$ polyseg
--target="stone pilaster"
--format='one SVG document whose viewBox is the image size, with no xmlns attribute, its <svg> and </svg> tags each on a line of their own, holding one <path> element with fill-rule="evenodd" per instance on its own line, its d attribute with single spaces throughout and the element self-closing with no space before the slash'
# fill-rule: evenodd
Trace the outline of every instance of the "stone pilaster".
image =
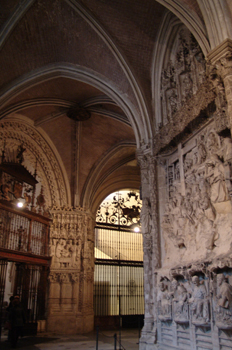
<svg viewBox="0 0 232 350">
<path fill-rule="evenodd" d="M 53 220 L 51 227 L 50 240 L 50 247 L 51 263 L 49 281 L 48 310 L 47 325 L 47 331 L 57 332 L 65 334 L 73 334 L 89 332 L 93 329 L 94 324 L 93 301 L 93 285 L 94 263 L 94 244 L 93 240 L 94 234 L 94 229 L 93 220 L 90 215 L 81 208 L 72 209 L 72 208 L 59 209 L 55 208 L 51 213 Z"/>
<path fill-rule="evenodd" d="M 143 150 L 139 151 L 137 155 L 141 170 L 141 181 L 143 206 L 141 212 L 141 218 L 143 238 L 144 258 L 144 286 L 145 308 L 145 314 L 144 325 L 141 336 L 140 343 L 140 350 L 147 349 L 154 349 L 157 340 L 156 336 L 157 330 L 156 305 L 156 274 L 153 272 L 160 267 L 160 250 L 159 239 L 158 216 L 157 180 L 156 165 L 155 159 L 147 149 L 145 152 Z"/>
</svg>

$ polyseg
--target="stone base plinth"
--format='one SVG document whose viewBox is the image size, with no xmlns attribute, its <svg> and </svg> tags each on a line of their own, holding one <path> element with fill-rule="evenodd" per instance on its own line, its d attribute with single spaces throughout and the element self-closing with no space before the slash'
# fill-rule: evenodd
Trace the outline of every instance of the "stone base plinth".
<svg viewBox="0 0 232 350">
<path fill-rule="evenodd" d="M 76 316 L 72 315 L 52 315 L 48 316 L 47 323 L 47 331 L 50 332 L 62 334 L 78 334 L 87 333 L 93 330 L 94 328 L 94 316 L 93 314 L 91 315 L 80 315 Z"/>
</svg>

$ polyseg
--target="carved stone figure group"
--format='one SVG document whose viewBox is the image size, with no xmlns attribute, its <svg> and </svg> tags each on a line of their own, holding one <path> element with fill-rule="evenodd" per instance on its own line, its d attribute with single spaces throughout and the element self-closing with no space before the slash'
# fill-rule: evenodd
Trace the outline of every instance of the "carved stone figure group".
<svg viewBox="0 0 232 350">
<path fill-rule="evenodd" d="M 229 282 L 229 276 L 226 276 L 225 273 L 219 273 L 215 275 L 214 279 L 205 278 L 194 275 L 187 280 L 180 280 L 174 279 L 171 281 L 166 278 L 158 283 L 157 302 L 158 318 L 160 322 L 173 321 L 180 324 L 186 324 L 191 323 L 196 326 L 211 326 L 212 322 L 215 321 L 216 326 L 221 329 L 232 329 L 232 287 Z M 212 318 L 212 311 L 216 315 Z"/>
<path fill-rule="evenodd" d="M 191 35 L 189 31 L 181 29 L 178 36 L 178 41 L 175 46 L 176 47 L 174 55 L 176 59 L 174 65 L 173 60 L 170 60 L 162 71 L 161 78 L 161 94 L 163 103 L 162 110 L 162 124 L 165 124 L 171 120 L 177 111 L 185 102 L 191 98 L 205 78 L 205 61 L 200 48 L 195 40 Z"/>
<path fill-rule="evenodd" d="M 162 226 L 166 247 L 166 253 L 168 257 L 170 251 L 176 248 L 186 248 L 186 257 L 191 250 L 193 254 L 198 254 L 197 258 L 204 257 L 217 246 L 217 241 L 220 236 L 218 228 L 218 214 L 224 215 L 223 219 L 226 223 L 227 217 L 226 206 L 231 205 L 224 203 L 230 202 L 232 191 L 232 142 L 230 138 L 223 138 L 218 136 L 214 130 L 213 125 L 200 134 L 196 136 L 191 148 L 187 145 L 179 156 L 179 160 L 174 163 L 170 163 L 167 167 L 168 199 L 166 204 L 162 221 Z M 185 154 L 185 148 L 188 150 Z M 179 168 L 183 165 L 183 169 Z"/>
</svg>

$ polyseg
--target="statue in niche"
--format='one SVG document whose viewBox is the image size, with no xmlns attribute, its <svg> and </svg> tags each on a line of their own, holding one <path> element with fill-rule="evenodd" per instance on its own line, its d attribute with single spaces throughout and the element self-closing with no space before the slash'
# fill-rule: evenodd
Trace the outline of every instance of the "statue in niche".
<svg viewBox="0 0 232 350">
<path fill-rule="evenodd" d="M 56 248 L 56 256 L 57 258 L 61 258 L 63 253 L 65 244 L 65 240 L 61 238 L 60 238 L 57 243 Z"/>
<path fill-rule="evenodd" d="M 206 173 L 205 177 L 208 182 L 210 186 L 210 198 L 213 203 L 223 202 L 224 201 L 228 200 L 227 192 L 226 189 L 225 184 L 224 167 L 217 154 L 212 154 L 210 158 L 206 161 L 207 166 Z"/>
<path fill-rule="evenodd" d="M 222 273 L 217 275 L 217 299 L 216 320 L 216 324 L 218 328 L 227 329 L 232 329 L 232 287 L 227 281 L 225 275 Z"/>
<path fill-rule="evenodd" d="M 158 309 L 159 314 L 158 316 L 161 321 L 165 321 L 170 320 L 172 319 L 171 310 L 171 297 L 166 284 L 164 282 L 160 282 L 159 285 L 159 289 L 157 295 Z"/>
<path fill-rule="evenodd" d="M 187 323 L 189 322 L 188 317 L 188 306 L 187 301 L 188 295 L 187 291 L 184 286 L 175 279 L 171 282 L 171 291 L 170 295 L 172 296 L 173 318 L 176 323 Z"/>
<path fill-rule="evenodd" d="M 144 198 L 142 208 L 140 214 L 142 228 L 143 234 L 148 234 L 151 232 L 152 222 L 151 209 L 150 204 L 148 198 Z"/>
<path fill-rule="evenodd" d="M 73 240 L 67 240 L 65 245 L 61 254 L 63 258 L 64 257 L 71 257 L 74 251 L 74 247 L 72 241 Z"/>
<path fill-rule="evenodd" d="M 190 300 L 189 298 L 190 309 L 192 313 L 192 323 L 196 325 L 205 325 L 209 323 L 209 306 L 207 296 L 207 291 L 203 281 L 200 282 L 199 277 L 197 276 L 193 276 L 192 279 L 193 286 L 191 296 Z"/>
</svg>

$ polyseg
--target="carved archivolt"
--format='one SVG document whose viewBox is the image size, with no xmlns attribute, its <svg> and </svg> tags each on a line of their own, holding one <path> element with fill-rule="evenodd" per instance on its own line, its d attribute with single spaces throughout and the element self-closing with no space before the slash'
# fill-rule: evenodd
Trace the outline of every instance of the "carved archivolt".
<svg viewBox="0 0 232 350">
<path fill-rule="evenodd" d="M 67 204 L 67 194 L 63 176 L 58 162 L 53 152 L 44 138 L 39 134 L 35 128 L 21 120 L 18 119 L 14 121 L 2 121 L 0 124 L 0 146 L 3 150 L 3 143 L 6 141 L 6 147 L 13 144 L 15 148 L 22 143 L 27 150 L 25 157 L 25 162 L 30 169 L 31 166 L 33 170 L 37 167 L 38 180 L 43 187 L 47 206 Z"/>
</svg>

